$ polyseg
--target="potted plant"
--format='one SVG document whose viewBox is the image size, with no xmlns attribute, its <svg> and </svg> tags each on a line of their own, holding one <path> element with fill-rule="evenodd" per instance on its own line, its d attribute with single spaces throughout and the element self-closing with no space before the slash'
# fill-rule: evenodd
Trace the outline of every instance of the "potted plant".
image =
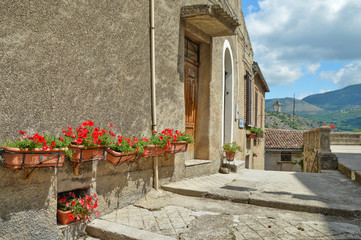
<svg viewBox="0 0 361 240">
<path fill-rule="evenodd" d="M 237 151 L 241 152 L 242 150 L 240 144 L 239 146 L 236 142 L 232 142 L 230 143 L 226 143 L 223 147 L 224 152 L 226 153 L 226 157 L 228 161 L 233 161 L 235 156 L 236 151 Z"/>
<path fill-rule="evenodd" d="M 112 164 L 115 165 L 128 161 L 133 161 L 137 158 L 138 154 L 144 152 L 143 145 L 139 143 L 141 141 L 135 137 L 131 138 L 127 138 L 123 136 L 118 136 L 118 138 L 116 142 L 112 142 L 107 149 L 107 151 L 106 160 Z"/>
<path fill-rule="evenodd" d="M 171 142 L 171 138 L 165 134 L 163 133 L 158 133 L 158 132 L 154 130 L 152 136 L 148 139 L 142 140 L 140 144 L 144 146 L 144 151 L 140 156 L 144 157 L 159 156 L 164 156 L 165 150 L 167 150 L 168 149 Z"/>
<path fill-rule="evenodd" d="M 95 212 L 95 217 L 99 216 L 99 212 L 94 210 L 98 207 L 98 199 L 96 194 L 88 195 L 84 189 L 80 190 L 77 190 L 59 194 L 58 196 L 57 209 L 57 219 L 60 224 L 66 225 L 74 221 L 79 221 L 77 220 L 83 219 L 87 220 L 90 215 Z"/>
<path fill-rule="evenodd" d="M 257 153 L 253 153 L 253 157 L 257 157 Z"/>
<path fill-rule="evenodd" d="M 18 131 L 21 136 L 18 140 L 14 141 L 9 141 L 5 138 L 2 148 L 4 149 L 5 153 L 5 160 L 7 167 L 17 169 L 21 168 L 40 167 L 47 167 L 51 166 L 60 167 L 63 165 L 65 154 L 71 154 L 66 148 L 69 142 L 65 139 L 53 136 L 49 136 L 45 135 L 43 136 L 36 133 L 31 136 L 24 131 Z"/>
<path fill-rule="evenodd" d="M 194 140 L 193 136 L 190 135 L 185 132 L 181 132 L 177 130 L 171 129 L 165 129 L 162 133 L 169 137 L 171 139 L 167 149 L 166 150 L 167 153 L 171 153 L 186 152 L 188 144 L 194 141 Z"/>
<path fill-rule="evenodd" d="M 260 128 L 256 128 L 252 127 L 250 130 L 249 138 L 253 139 L 252 138 L 262 137 L 263 135 L 263 130 Z"/>
<path fill-rule="evenodd" d="M 93 121 L 88 120 L 88 121 L 82 123 L 79 127 L 74 130 L 68 126 L 67 130 L 62 130 L 65 137 L 70 139 L 71 144 L 68 147 L 68 149 L 73 151 L 71 161 L 76 162 L 81 162 L 95 160 L 100 160 L 104 158 L 105 152 L 105 148 L 111 143 L 112 137 L 116 135 L 109 130 L 103 128 L 95 127 Z M 111 123 L 109 127 L 114 127 Z"/>
</svg>

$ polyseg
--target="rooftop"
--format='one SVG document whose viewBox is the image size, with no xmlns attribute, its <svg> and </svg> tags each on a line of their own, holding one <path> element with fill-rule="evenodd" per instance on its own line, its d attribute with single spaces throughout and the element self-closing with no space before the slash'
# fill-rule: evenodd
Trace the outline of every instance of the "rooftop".
<svg viewBox="0 0 361 240">
<path fill-rule="evenodd" d="M 266 128 L 265 131 L 265 148 L 268 149 L 298 149 L 302 148 L 303 142 L 303 136 L 304 130 L 290 130 L 274 129 Z"/>
</svg>

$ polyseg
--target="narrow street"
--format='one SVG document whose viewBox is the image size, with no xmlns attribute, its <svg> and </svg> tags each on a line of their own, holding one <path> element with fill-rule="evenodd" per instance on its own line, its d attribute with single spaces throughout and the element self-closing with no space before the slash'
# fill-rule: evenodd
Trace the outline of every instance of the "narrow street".
<svg viewBox="0 0 361 240">
<path fill-rule="evenodd" d="M 133 205 L 126 207 L 101 218 L 91 224 L 97 224 L 97 221 L 102 221 L 118 223 L 129 227 L 162 235 L 172 237 L 171 239 L 288 239 L 361 239 L 361 223 L 360 219 L 334 216 L 327 216 L 322 214 L 291 211 L 250 205 L 248 204 L 236 203 L 224 200 L 216 200 L 204 198 L 184 196 L 164 191 L 157 192 L 152 190 L 146 197 L 139 200 Z"/>
</svg>

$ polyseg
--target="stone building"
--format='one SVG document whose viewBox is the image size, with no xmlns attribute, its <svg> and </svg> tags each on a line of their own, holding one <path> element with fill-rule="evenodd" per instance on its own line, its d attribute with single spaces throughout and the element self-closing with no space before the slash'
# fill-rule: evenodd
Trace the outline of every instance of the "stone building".
<svg viewBox="0 0 361 240">
<path fill-rule="evenodd" d="M 257 64 L 253 60 L 253 53 L 241 8 L 241 0 L 176 0 L 106 1 L 5 1 L 0 11 L 1 24 L 0 97 L 0 139 L 6 138 L 13 139 L 20 130 L 35 133 L 57 134 L 68 125 L 77 126 L 80 122 L 91 119 L 98 125 L 114 124 L 116 132 L 127 136 L 149 135 L 153 129 L 172 128 L 182 130 L 194 135 L 195 141 L 184 154 L 159 158 L 159 185 L 183 178 L 218 172 L 223 158 L 222 144 L 235 140 L 244 149 L 235 158 L 250 161 L 253 151 L 259 155 L 248 167 L 263 168 L 264 156 L 264 140 L 252 141 L 246 137 L 250 126 L 264 127 L 264 100 L 268 87 Z M 28 239 L 39 239 L 72 238 L 77 226 L 58 226 L 56 220 L 57 193 L 85 187 L 99 196 L 99 210 L 102 215 L 133 202 L 153 187 L 153 161 L 140 158 L 137 162 L 115 167 L 104 161 L 84 163 L 79 170 L 79 176 L 73 176 L 73 166 L 68 162 L 61 168 L 36 168 L 30 179 L 24 180 L 24 170 L 9 169 L 0 161 L 1 190 L 0 197 L 0 238 L 13 239 L 21 235 Z"/>
<path fill-rule="evenodd" d="M 302 148 L 303 150 L 303 133 L 306 131 L 298 130 L 289 130 L 273 129 L 265 128 L 265 152 L 266 150 L 265 159 L 265 170 L 284 171 L 288 171 L 301 172 L 302 170 L 298 164 L 294 164 L 304 158 Z"/>
</svg>

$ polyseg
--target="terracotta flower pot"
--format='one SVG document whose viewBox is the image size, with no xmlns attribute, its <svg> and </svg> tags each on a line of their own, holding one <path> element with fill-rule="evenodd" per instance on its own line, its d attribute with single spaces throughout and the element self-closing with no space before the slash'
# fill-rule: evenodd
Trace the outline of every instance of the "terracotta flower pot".
<svg viewBox="0 0 361 240">
<path fill-rule="evenodd" d="M 149 145 L 145 147 L 144 148 L 144 153 L 140 154 L 141 157 L 145 157 L 158 156 L 164 156 L 165 150 L 164 148 L 158 145 Z"/>
<path fill-rule="evenodd" d="M 77 219 L 73 218 L 71 220 L 70 215 L 72 214 L 72 210 L 64 211 L 58 209 L 57 212 L 57 221 L 62 225 L 66 225 L 76 220 Z"/>
<path fill-rule="evenodd" d="M 58 167 L 62 167 L 65 157 L 65 149 L 52 149 L 54 150 L 33 149 L 31 152 L 27 149 L 22 149 L 3 146 L 5 153 L 5 160 L 7 167 L 17 169 L 21 168 L 38 167 L 52 167 L 50 166 Z"/>
<path fill-rule="evenodd" d="M 252 133 L 251 133 L 248 135 L 250 139 L 252 139 L 256 138 L 256 134 Z"/>
<path fill-rule="evenodd" d="M 118 152 L 113 150 L 109 148 L 107 148 L 106 151 L 107 151 L 106 160 L 110 163 L 114 165 L 117 165 L 124 162 L 129 161 L 129 162 L 132 161 L 136 160 L 137 156 L 137 153 L 135 152 L 126 152 L 128 153 Z"/>
<path fill-rule="evenodd" d="M 235 157 L 235 152 L 225 151 L 226 155 L 226 159 L 229 161 L 233 161 Z"/>
<path fill-rule="evenodd" d="M 179 142 L 171 143 L 170 147 L 164 151 L 167 153 L 171 153 L 186 152 L 187 150 L 188 143 L 185 141 L 181 141 Z"/>
<path fill-rule="evenodd" d="M 92 147 L 86 147 L 82 145 L 70 145 L 69 144 L 68 149 L 73 151 L 72 157 L 71 161 L 76 162 L 82 162 L 96 160 L 102 160 L 104 157 L 105 150 L 106 146 L 104 145 L 100 145 Z"/>
</svg>

